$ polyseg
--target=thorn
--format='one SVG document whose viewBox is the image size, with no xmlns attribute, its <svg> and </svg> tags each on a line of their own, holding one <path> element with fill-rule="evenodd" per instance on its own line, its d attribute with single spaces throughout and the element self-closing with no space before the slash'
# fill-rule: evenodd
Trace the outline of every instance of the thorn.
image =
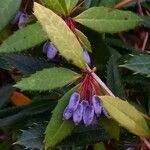
<svg viewBox="0 0 150 150">
<path fill-rule="evenodd" d="M 119 65 L 119 67 L 126 67 L 126 64 L 122 65 Z"/>
<path fill-rule="evenodd" d="M 133 57 L 135 55 L 132 54 L 128 54 Z"/>
</svg>

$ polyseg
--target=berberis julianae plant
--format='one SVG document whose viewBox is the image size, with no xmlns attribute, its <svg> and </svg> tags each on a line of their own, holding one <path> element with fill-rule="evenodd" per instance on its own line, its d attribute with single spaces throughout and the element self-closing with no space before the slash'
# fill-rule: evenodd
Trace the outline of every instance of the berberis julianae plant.
<svg viewBox="0 0 150 150">
<path fill-rule="evenodd" d="M 149 102 L 149 94 L 150 84 L 149 80 L 150 70 L 150 54 L 146 51 L 150 51 L 149 41 L 150 17 L 150 2 L 147 0 L 110 0 L 112 1 L 99 0 L 4 0 L 0 2 L 0 111 L 0 149 L 7 150 L 22 150 L 26 149 L 47 150 L 53 149 L 60 150 L 84 150 L 88 149 L 95 150 L 146 150 L 150 149 Z"/>
</svg>

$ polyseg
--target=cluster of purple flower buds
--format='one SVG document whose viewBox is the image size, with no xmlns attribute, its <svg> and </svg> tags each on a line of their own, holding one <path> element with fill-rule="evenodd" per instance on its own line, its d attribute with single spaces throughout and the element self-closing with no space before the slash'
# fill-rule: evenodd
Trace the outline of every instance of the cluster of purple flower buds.
<svg viewBox="0 0 150 150">
<path fill-rule="evenodd" d="M 50 41 L 46 42 L 43 46 L 43 53 L 46 54 L 48 59 L 51 60 L 55 57 L 57 53 L 57 49 L 56 48 L 52 43 L 53 42 L 48 42 Z"/>
<path fill-rule="evenodd" d="M 71 95 L 69 103 L 65 109 L 63 114 L 63 118 L 66 120 L 72 118 L 74 122 L 76 125 L 82 122 L 87 126 L 91 125 L 93 122 L 95 117 L 99 117 L 102 113 L 103 114 L 108 118 L 110 118 L 110 117 L 102 105 L 102 104 L 99 97 L 96 95 L 95 94 L 92 98 L 92 102 L 91 103 L 87 100 L 81 100 L 80 98 L 80 94 L 76 92 Z"/>
<path fill-rule="evenodd" d="M 13 19 L 12 24 L 18 24 L 18 28 L 21 29 L 24 27 L 26 22 L 28 18 L 28 14 L 25 12 L 19 11 L 16 16 L 14 20 Z"/>
</svg>

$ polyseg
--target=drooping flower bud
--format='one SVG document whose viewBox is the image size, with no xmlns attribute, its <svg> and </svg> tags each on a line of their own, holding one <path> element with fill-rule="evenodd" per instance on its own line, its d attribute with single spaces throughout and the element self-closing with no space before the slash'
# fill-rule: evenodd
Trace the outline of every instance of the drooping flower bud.
<svg viewBox="0 0 150 150">
<path fill-rule="evenodd" d="M 83 120 L 85 125 L 88 126 L 92 124 L 94 117 L 94 110 L 93 106 L 88 105 L 83 112 Z"/>
<path fill-rule="evenodd" d="M 18 23 L 19 30 L 20 29 L 22 29 L 24 27 L 28 17 L 28 14 L 26 13 L 21 13 L 20 16 Z"/>
<path fill-rule="evenodd" d="M 74 111 L 73 116 L 73 121 L 76 123 L 74 124 L 79 124 L 81 122 L 83 114 L 83 105 L 80 104 L 76 107 L 78 108 Z"/>
<path fill-rule="evenodd" d="M 87 100 L 82 100 L 81 104 L 83 107 L 83 109 L 84 111 L 89 104 Z"/>
<path fill-rule="evenodd" d="M 67 106 L 64 111 L 63 116 L 64 119 L 67 120 L 71 118 L 73 114 L 73 110 L 69 108 L 67 107 L 69 106 Z"/>
<path fill-rule="evenodd" d="M 80 94 L 76 92 L 75 92 L 71 95 L 70 100 L 68 106 L 68 108 L 72 109 L 74 112 L 76 110 L 80 100 Z"/>
<path fill-rule="evenodd" d="M 22 29 L 25 25 L 25 23 L 28 18 L 28 14 L 25 12 L 19 11 L 16 16 L 12 22 L 12 24 L 16 24 L 17 22 L 19 29 Z"/>
<path fill-rule="evenodd" d="M 102 110 L 102 105 L 98 96 L 96 95 L 95 94 L 92 98 L 93 105 L 94 109 L 96 115 L 99 116 L 101 114 Z"/>
<path fill-rule="evenodd" d="M 83 55 L 86 62 L 86 63 L 90 65 L 91 63 L 91 59 L 86 49 L 84 47 L 83 50 Z"/>
<path fill-rule="evenodd" d="M 43 46 L 43 53 L 46 54 L 47 54 L 47 58 L 50 60 L 54 58 L 55 57 L 57 53 L 57 49 L 56 48 L 52 43 L 53 42 L 46 42 Z"/>
</svg>

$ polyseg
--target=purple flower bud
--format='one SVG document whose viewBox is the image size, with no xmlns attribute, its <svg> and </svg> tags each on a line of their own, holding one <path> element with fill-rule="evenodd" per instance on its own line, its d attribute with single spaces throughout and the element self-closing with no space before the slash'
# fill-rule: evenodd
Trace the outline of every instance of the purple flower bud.
<svg viewBox="0 0 150 150">
<path fill-rule="evenodd" d="M 92 101 L 94 109 L 96 115 L 99 116 L 101 114 L 102 110 L 102 105 L 98 96 L 96 95 L 95 94 L 92 98 Z"/>
<path fill-rule="evenodd" d="M 110 116 L 107 112 L 103 106 L 102 108 L 102 112 L 108 119 L 112 118 Z"/>
<path fill-rule="evenodd" d="M 94 117 L 94 110 L 93 106 L 88 105 L 83 112 L 83 120 L 85 125 L 88 126 L 92 124 Z"/>
<path fill-rule="evenodd" d="M 89 107 L 89 104 L 87 100 L 83 100 L 81 103 L 82 107 L 83 105 L 83 110 L 85 110 L 88 105 Z"/>
<path fill-rule="evenodd" d="M 19 19 L 18 24 L 19 29 L 22 29 L 25 25 L 25 23 L 28 17 L 28 14 L 24 12 L 23 11 L 20 15 Z"/>
<path fill-rule="evenodd" d="M 76 107 L 78 108 L 74 111 L 73 116 L 73 121 L 76 123 L 74 124 L 79 124 L 81 122 L 83 114 L 83 105 L 80 104 Z"/>
<path fill-rule="evenodd" d="M 75 92 L 71 95 L 70 100 L 68 106 L 68 108 L 73 110 L 74 112 L 76 110 L 80 100 L 80 94 L 76 92 Z"/>
<path fill-rule="evenodd" d="M 71 118 L 73 113 L 72 109 L 68 108 L 68 106 L 67 106 L 64 111 L 63 116 L 64 119 L 67 120 Z"/>
<path fill-rule="evenodd" d="M 45 42 L 43 46 L 43 53 L 46 54 L 47 54 L 49 44 L 51 43 L 49 42 Z"/>
<path fill-rule="evenodd" d="M 20 11 L 18 11 L 17 15 L 15 17 L 12 21 L 11 23 L 14 25 L 15 24 L 19 21 L 20 16 L 22 12 Z"/>
<path fill-rule="evenodd" d="M 91 64 L 91 60 L 89 55 L 86 49 L 84 47 L 83 49 L 83 55 L 86 62 L 86 63 L 90 65 Z"/>
<path fill-rule="evenodd" d="M 49 60 L 53 59 L 55 57 L 57 53 L 57 49 L 56 48 L 51 42 L 47 42 L 47 45 L 45 46 L 45 50 L 43 50 L 43 52 L 47 52 L 47 56 Z M 43 46 L 43 48 L 44 48 L 44 47 Z"/>
</svg>

